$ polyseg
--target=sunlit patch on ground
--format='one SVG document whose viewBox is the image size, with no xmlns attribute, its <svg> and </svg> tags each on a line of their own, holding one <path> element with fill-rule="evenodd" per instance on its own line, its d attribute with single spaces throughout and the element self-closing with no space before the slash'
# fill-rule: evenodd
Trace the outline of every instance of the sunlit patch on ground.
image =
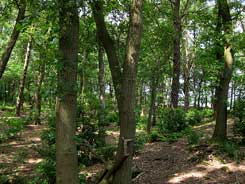
<svg viewBox="0 0 245 184">
<path fill-rule="evenodd" d="M 29 177 L 33 174 L 36 167 L 38 163 L 39 163 L 43 160 L 42 159 L 39 154 L 38 154 L 34 148 L 35 147 L 41 144 L 41 140 L 40 138 L 41 132 L 44 128 L 44 126 L 43 125 L 39 126 L 35 125 L 27 125 L 25 129 L 21 132 L 19 134 L 15 139 L 11 139 L 8 141 L 0 145 L 0 166 L 4 166 L 5 167 L 0 167 L 0 174 L 7 176 L 11 179 L 12 175 L 25 177 L 25 176 Z"/>
<path fill-rule="evenodd" d="M 213 155 L 211 160 L 210 158 L 209 160 L 190 168 L 182 172 L 176 173 L 168 180 L 168 183 L 174 183 L 172 184 L 183 183 L 189 180 L 195 180 L 199 182 L 205 183 L 214 182 L 218 182 L 218 180 L 225 180 L 229 175 L 229 179 L 235 177 L 236 182 L 240 183 L 244 183 L 245 182 L 245 178 L 241 175 L 243 173 L 244 175 L 245 171 L 245 165 L 243 164 L 237 164 L 234 162 L 225 164 L 220 161 L 219 159 L 214 156 Z"/>
</svg>

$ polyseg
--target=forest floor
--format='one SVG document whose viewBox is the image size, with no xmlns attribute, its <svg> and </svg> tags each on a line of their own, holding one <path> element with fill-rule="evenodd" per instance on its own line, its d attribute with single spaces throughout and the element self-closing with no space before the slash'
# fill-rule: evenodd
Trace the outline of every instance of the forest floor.
<svg viewBox="0 0 245 184">
<path fill-rule="evenodd" d="M 148 143 L 134 156 L 134 167 L 137 171 L 137 175 L 133 179 L 133 184 L 245 184 L 245 162 L 244 157 L 245 151 L 245 147 L 241 147 L 240 150 L 243 154 L 242 158 L 238 159 L 231 159 L 224 154 L 220 153 L 217 154 L 217 149 L 214 145 L 202 144 L 196 147 L 190 146 L 185 138 L 183 138 L 174 143 L 160 142 Z M 210 122 L 193 128 L 198 132 L 201 132 L 205 138 L 211 137 L 214 126 L 214 122 Z M 90 174 L 90 178 L 96 173 L 97 173 L 104 168 L 99 164 L 97 164 L 85 170 Z M 233 120 L 229 118 L 228 125 L 228 137 L 232 132 Z M 112 140 L 115 140 L 115 136 L 119 136 L 117 132 L 110 132 L 109 136 L 112 136 Z"/>
<path fill-rule="evenodd" d="M 7 177 L 10 183 L 12 178 L 12 180 L 16 180 L 16 178 L 33 178 L 35 174 L 34 172 L 37 165 L 42 159 L 38 153 L 37 154 L 36 148 L 41 145 L 41 133 L 44 128 L 44 125 L 32 125 L 30 124 L 25 126 L 25 128 L 20 132 L 18 134 L 15 138 L 11 139 L 4 143 L 0 144 L 0 176 Z"/>
<path fill-rule="evenodd" d="M 221 154 L 217 155 L 212 146 L 206 144 L 202 144 L 196 147 L 188 146 L 188 141 L 183 138 L 174 143 L 160 142 L 148 143 L 134 156 L 134 167 L 137 168 L 138 173 L 133 179 L 133 184 L 245 184 L 245 160 L 235 160 Z M 0 144 L 0 175 L 14 178 L 17 176 L 32 178 L 35 174 L 35 169 L 37 165 L 42 159 L 35 149 L 41 144 L 40 135 L 45 126 L 27 125 L 18 135 L 16 138 L 8 140 L 7 142 Z M 193 128 L 197 131 L 202 132 L 205 137 L 211 137 L 214 125 L 213 121 Z M 90 178 L 97 174 L 105 168 L 102 164 L 98 164 L 87 168 L 82 172 L 86 172 Z M 119 133 L 114 129 L 108 132 L 109 136 L 107 141 L 111 144 L 115 144 Z M 233 120 L 229 119 L 229 130 L 231 130 Z M 245 154 L 245 149 L 243 146 L 241 149 Z M 231 131 L 227 133 L 230 135 Z"/>
</svg>

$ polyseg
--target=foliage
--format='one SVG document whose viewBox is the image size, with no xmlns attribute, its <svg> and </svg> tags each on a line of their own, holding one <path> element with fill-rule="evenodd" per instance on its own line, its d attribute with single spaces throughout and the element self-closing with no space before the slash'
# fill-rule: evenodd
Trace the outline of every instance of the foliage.
<svg viewBox="0 0 245 184">
<path fill-rule="evenodd" d="M 162 109 L 162 110 L 159 115 L 159 121 L 157 124 L 159 131 L 159 132 L 164 133 L 168 133 L 173 132 L 173 133 L 182 131 L 183 130 L 188 126 L 188 122 L 186 120 L 186 114 L 184 110 L 180 108 L 173 109 L 171 108 L 169 109 Z"/>
<path fill-rule="evenodd" d="M 186 118 L 190 125 L 195 125 L 199 124 L 202 120 L 202 115 L 200 111 L 201 110 L 195 109 L 190 109 L 186 114 Z"/>
<path fill-rule="evenodd" d="M 192 129 L 194 128 L 189 127 L 187 128 L 183 131 L 183 133 L 187 139 L 189 144 L 192 145 L 198 145 L 200 143 L 200 139 L 202 136 L 200 133 L 194 130 Z"/>
<path fill-rule="evenodd" d="M 240 136 L 241 136 L 242 140 L 242 144 L 245 144 L 245 121 L 242 122 L 238 121 L 240 122 L 235 122 L 233 129 L 234 134 Z"/>
<path fill-rule="evenodd" d="M 238 118 L 239 118 L 239 121 L 242 122 L 245 116 L 245 99 L 242 99 L 235 101 L 233 112 L 233 115 Z"/>
<path fill-rule="evenodd" d="M 135 139 L 134 148 L 136 151 L 137 151 L 143 148 L 144 144 L 148 142 L 149 139 L 148 138 L 147 134 L 142 132 L 141 132 L 139 133 L 138 133 Z"/>
<path fill-rule="evenodd" d="M 232 158 L 237 158 L 238 154 L 238 147 L 234 142 L 230 141 L 225 141 L 219 145 L 219 147 L 220 151 L 227 154 L 227 156 L 231 157 Z"/>
<path fill-rule="evenodd" d="M 115 123 L 119 124 L 119 117 L 117 112 L 113 111 L 112 111 L 108 113 L 105 119 L 107 121 L 105 122 L 111 123 Z"/>
<path fill-rule="evenodd" d="M 6 117 L 7 118 L 2 118 L 0 123 L 1 127 L 0 132 L 0 143 L 5 141 L 11 138 L 12 138 L 16 137 L 19 132 L 24 128 L 28 121 L 24 118 Z"/>
<path fill-rule="evenodd" d="M 142 130 L 146 130 L 147 122 L 147 117 L 145 116 L 139 116 L 137 117 L 136 118 L 136 125 L 137 129 Z"/>
<path fill-rule="evenodd" d="M 156 130 L 154 130 L 150 132 L 149 136 L 148 140 L 149 138 L 149 142 L 166 141 L 165 140 L 166 138 Z"/>
</svg>

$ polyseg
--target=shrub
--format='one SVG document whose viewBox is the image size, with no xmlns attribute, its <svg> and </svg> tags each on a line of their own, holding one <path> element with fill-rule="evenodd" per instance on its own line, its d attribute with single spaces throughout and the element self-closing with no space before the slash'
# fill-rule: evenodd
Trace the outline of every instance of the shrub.
<svg viewBox="0 0 245 184">
<path fill-rule="evenodd" d="M 207 109 L 204 109 L 200 112 L 202 112 L 202 117 L 205 118 L 212 118 L 214 113 L 213 109 L 205 108 Z"/>
<path fill-rule="evenodd" d="M 237 100 L 234 105 L 233 113 L 235 117 L 239 118 L 239 121 L 242 122 L 245 116 L 245 99 L 239 99 L 241 100 Z"/>
<path fill-rule="evenodd" d="M 188 122 L 186 120 L 186 114 L 184 110 L 180 108 L 172 109 L 172 108 L 170 109 L 165 109 L 160 112 L 159 121 L 157 124 L 159 131 L 160 132 L 162 133 L 179 132 L 183 130 L 188 126 Z"/>
<path fill-rule="evenodd" d="M 202 136 L 201 134 L 196 131 L 195 131 L 190 127 L 186 129 L 183 131 L 183 133 L 186 137 L 188 141 L 189 144 L 192 145 L 196 145 L 200 143 L 200 139 Z"/>
<path fill-rule="evenodd" d="M 112 112 L 114 111 L 110 112 L 109 112 L 106 117 L 106 122 L 111 123 L 115 123 L 119 124 L 119 117 L 117 112 Z"/>
<path fill-rule="evenodd" d="M 3 125 L 1 127 L 3 128 L 0 131 L 0 143 L 5 141 L 11 138 L 15 138 L 18 133 L 19 132 L 24 128 L 27 123 L 26 119 L 20 118 L 3 118 Z"/>
<path fill-rule="evenodd" d="M 147 117 L 145 116 L 138 116 L 136 120 L 136 123 L 137 129 L 144 130 L 146 130 L 147 122 Z"/>
<path fill-rule="evenodd" d="M 238 146 L 233 142 L 229 141 L 225 141 L 224 143 L 220 145 L 220 151 L 226 153 L 227 155 L 228 156 L 234 158 L 236 158 L 238 155 Z"/>
<path fill-rule="evenodd" d="M 186 118 L 187 122 L 191 125 L 195 125 L 201 122 L 203 117 L 202 118 L 202 114 L 200 110 L 194 109 L 189 110 L 186 114 Z"/>
<path fill-rule="evenodd" d="M 148 142 L 148 136 L 146 134 L 142 133 L 141 133 L 137 135 L 135 140 L 134 147 L 134 148 L 136 151 L 142 149 L 145 143 Z"/>
<path fill-rule="evenodd" d="M 165 139 L 166 138 L 157 132 L 159 131 L 154 130 L 150 132 L 152 133 L 149 134 L 149 142 L 151 142 L 164 141 Z"/>
<path fill-rule="evenodd" d="M 235 135 L 237 135 L 241 137 L 242 138 L 241 141 L 242 144 L 245 144 L 245 121 L 242 122 L 238 121 L 240 122 L 235 122 L 233 129 L 234 136 Z"/>
</svg>

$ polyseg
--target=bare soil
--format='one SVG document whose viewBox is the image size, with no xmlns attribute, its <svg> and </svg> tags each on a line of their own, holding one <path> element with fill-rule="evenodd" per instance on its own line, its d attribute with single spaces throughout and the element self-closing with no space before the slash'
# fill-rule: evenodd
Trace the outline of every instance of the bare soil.
<svg viewBox="0 0 245 184">
<path fill-rule="evenodd" d="M 147 143 L 140 152 L 137 153 L 134 158 L 134 169 L 137 173 L 133 179 L 133 184 L 245 184 L 245 162 L 244 158 L 238 162 L 224 155 L 219 155 L 213 147 L 206 144 L 201 145 L 197 147 L 192 148 L 184 138 L 174 143 L 161 142 Z M 214 126 L 214 122 L 210 122 L 199 126 L 194 127 L 195 130 L 202 133 L 205 138 L 210 138 L 213 132 Z M 91 181 L 96 181 L 95 176 L 104 169 L 103 164 L 97 164 L 93 166 L 86 168 L 83 172 L 88 174 L 88 179 Z M 109 131 L 107 139 L 107 142 L 115 144 L 115 141 L 118 137 L 118 132 Z M 228 136 L 232 136 L 233 119 L 229 119 L 228 124 Z M 245 147 L 240 148 L 244 155 L 245 151 Z"/>
<path fill-rule="evenodd" d="M 16 178 L 17 177 L 26 178 L 24 177 L 32 178 L 34 175 L 34 171 L 37 165 L 42 159 L 35 149 L 37 147 L 41 145 L 41 132 L 44 128 L 44 126 L 42 125 L 27 125 L 24 130 L 20 132 L 16 138 L 8 140 L 7 142 L 1 144 L 0 147 L 0 176 L 6 176 L 8 177 L 10 182 Z"/>
</svg>

